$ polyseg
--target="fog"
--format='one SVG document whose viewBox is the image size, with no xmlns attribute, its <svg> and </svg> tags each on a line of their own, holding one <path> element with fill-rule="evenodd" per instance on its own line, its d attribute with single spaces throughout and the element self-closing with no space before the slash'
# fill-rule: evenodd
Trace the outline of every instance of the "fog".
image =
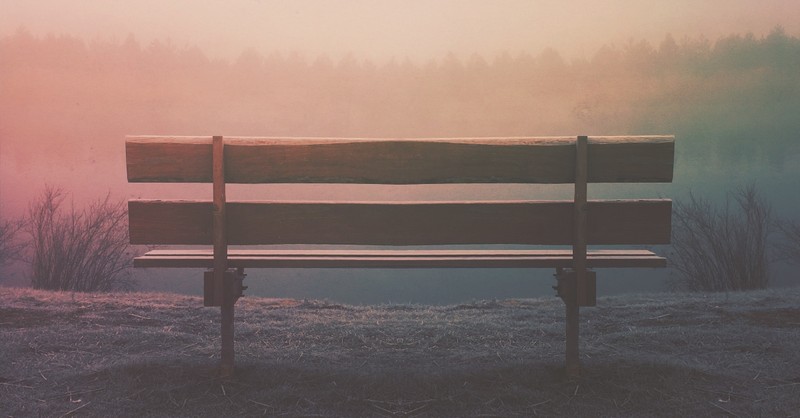
<svg viewBox="0 0 800 418">
<path fill-rule="evenodd" d="M 77 9 L 68 2 L 4 2 L 0 25 L 0 211 L 3 220 L 18 217 L 47 184 L 65 187 L 77 206 L 111 192 L 114 197 L 210 198 L 210 187 L 128 185 L 125 178 L 124 134 L 295 136 L 400 137 L 676 134 L 677 140 L 675 179 L 672 185 L 591 186 L 590 197 L 684 197 L 691 190 L 717 200 L 739 185 L 755 183 L 780 216 L 795 217 L 800 207 L 795 181 L 800 173 L 800 73 L 799 23 L 783 21 L 799 6 L 792 2 L 773 2 L 757 7 L 750 1 L 669 2 L 660 10 L 649 1 L 584 2 L 582 9 L 551 2 L 481 2 L 361 2 L 190 2 L 81 2 Z M 477 298 L 549 295 L 550 271 L 320 271 L 284 270 L 276 272 L 252 271 L 249 282 L 253 294 L 299 297 L 324 297 L 351 302 L 406 301 L 437 303 Z M 445 199 L 481 196 L 488 199 L 548 198 L 569 195 L 569 189 L 516 186 L 467 189 L 451 186 L 370 188 L 351 197 Z M 353 191 L 349 186 L 232 188 L 229 197 L 332 199 Z M 600 294 L 663 289 L 667 272 L 642 271 L 627 273 L 601 271 Z M 144 289 L 200 293 L 200 271 L 138 271 Z M 25 272 L 16 268 L 3 271 L 4 284 L 25 284 Z M 778 285 L 794 284 L 794 273 L 783 268 L 775 277 Z"/>
<path fill-rule="evenodd" d="M 309 57 L 327 54 L 337 60 L 348 53 L 380 62 L 393 58 L 425 61 L 451 52 L 464 59 L 474 53 L 491 56 L 504 51 L 537 53 L 548 47 L 560 50 L 568 59 L 589 57 L 604 44 L 622 45 L 630 39 L 658 42 L 668 32 L 680 38 L 701 36 L 713 40 L 731 33 L 767 34 L 777 24 L 794 34 L 800 30 L 800 3 L 793 0 L 702 0 L 643 1 L 631 0 L 499 0 L 495 1 L 463 0 L 413 1 L 397 0 L 348 0 L 342 1 L 308 0 L 285 1 L 279 0 L 172 0 L 167 2 L 156 0 L 83 0 L 76 2 L 57 0 L 0 0 L 0 35 L 9 35 L 21 25 L 36 35 L 71 34 L 90 41 L 122 40 L 132 32 L 146 45 L 155 40 L 171 39 L 175 46 L 195 45 L 213 58 L 233 59 L 244 49 L 251 48 L 263 54 L 273 51 L 299 51 Z"/>
</svg>

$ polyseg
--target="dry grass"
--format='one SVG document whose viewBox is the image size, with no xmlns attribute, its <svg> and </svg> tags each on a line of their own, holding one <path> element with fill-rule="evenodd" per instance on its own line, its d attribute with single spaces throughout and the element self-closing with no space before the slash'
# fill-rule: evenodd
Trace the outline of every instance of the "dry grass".
<svg viewBox="0 0 800 418">
<path fill-rule="evenodd" d="M 76 294 L 0 288 L 0 416 L 377 416 L 397 417 L 480 416 L 798 416 L 800 409 L 800 289 L 733 294 L 651 295 L 600 298 L 597 308 L 582 311 L 582 359 L 586 373 L 574 382 L 563 377 L 563 308 L 559 299 L 491 301 L 444 307 L 408 306 L 348 306 L 322 302 L 246 298 L 237 303 L 237 368 L 234 380 L 217 379 L 219 311 L 203 308 L 200 298 L 157 294 Z"/>
</svg>

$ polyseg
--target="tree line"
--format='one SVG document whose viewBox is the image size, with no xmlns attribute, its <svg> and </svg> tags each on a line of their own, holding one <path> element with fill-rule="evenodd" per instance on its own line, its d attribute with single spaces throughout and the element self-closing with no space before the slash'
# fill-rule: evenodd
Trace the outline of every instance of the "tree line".
<svg viewBox="0 0 800 418">
<path fill-rule="evenodd" d="M 632 40 L 622 45 L 607 45 L 586 58 L 567 59 L 551 48 L 537 53 L 503 53 L 493 57 L 448 55 L 420 63 L 401 58 L 379 63 L 349 55 L 337 60 L 326 56 L 307 57 L 298 52 L 263 54 L 249 48 L 232 61 L 210 58 L 198 48 L 158 40 L 142 45 L 132 34 L 122 41 L 88 41 L 67 35 L 37 37 L 22 29 L 0 40 L 0 81 L 4 89 L 0 104 L 16 116 L 0 128 L 2 136 L 28 140 L 52 133 L 104 139 L 131 133 L 220 133 L 238 135 L 295 136 L 514 136 L 578 134 L 676 133 L 691 152 L 723 153 L 728 158 L 749 158 L 755 155 L 781 159 L 787 146 L 796 147 L 800 121 L 795 115 L 800 99 L 800 39 L 777 27 L 766 36 L 731 35 L 712 42 L 702 38 L 675 39 L 668 34 L 658 45 Z"/>
</svg>

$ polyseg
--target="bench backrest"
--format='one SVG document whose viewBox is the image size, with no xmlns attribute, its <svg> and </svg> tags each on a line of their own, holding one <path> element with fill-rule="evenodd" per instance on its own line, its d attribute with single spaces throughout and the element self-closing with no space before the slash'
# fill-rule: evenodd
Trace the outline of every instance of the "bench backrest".
<svg viewBox="0 0 800 418">
<path fill-rule="evenodd" d="M 609 183 L 671 182 L 673 172 L 674 140 L 673 136 L 589 137 L 580 153 L 576 137 L 512 138 L 400 139 L 243 138 L 226 137 L 215 153 L 211 137 L 135 137 L 126 138 L 128 181 L 133 182 L 215 182 L 213 166 L 218 165 L 216 188 L 227 183 L 352 183 L 375 184 L 512 183 L 582 184 L 584 197 L 586 182 Z M 573 201 L 540 201 L 364 202 L 225 202 L 225 241 L 229 244 L 350 244 L 377 245 L 492 244 L 571 245 L 575 240 L 575 205 Z M 587 201 L 585 216 L 586 244 L 666 244 L 670 241 L 671 201 L 666 199 Z M 133 244 L 212 244 L 214 240 L 213 214 L 215 205 L 212 201 L 130 200 L 129 205 L 130 235 Z"/>
</svg>

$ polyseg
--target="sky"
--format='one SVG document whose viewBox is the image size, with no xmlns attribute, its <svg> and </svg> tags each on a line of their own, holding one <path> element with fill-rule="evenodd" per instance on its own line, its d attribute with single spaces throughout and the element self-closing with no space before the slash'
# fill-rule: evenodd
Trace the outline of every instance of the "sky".
<svg viewBox="0 0 800 418">
<path fill-rule="evenodd" d="M 752 33 L 761 37 L 779 24 L 790 34 L 800 34 L 800 0 L 431 0 L 66 0 L 0 0 L 0 36 L 12 34 L 21 26 L 39 37 L 48 33 L 76 35 L 88 40 L 123 40 L 132 33 L 144 46 L 154 39 L 169 40 L 176 46 L 196 46 L 213 57 L 233 59 L 248 47 L 263 53 L 297 50 L 310 57 L 325 55 L 335 58 L 350 54 L 358 57 L 380 60 L 408 58 L 426 60 L 452 52 L 463 57 L 476 53 L 490 57 L 502 52 L 535 54 L 550 46 L 568 57 L 588 58 L 604 44 L 623 45 L 630 40 L 646 40 L 656 45 L 669 33 L 678 41 L 686 37 L 704 37 L 712 41 L 732 33 Z"/>
</svg>

